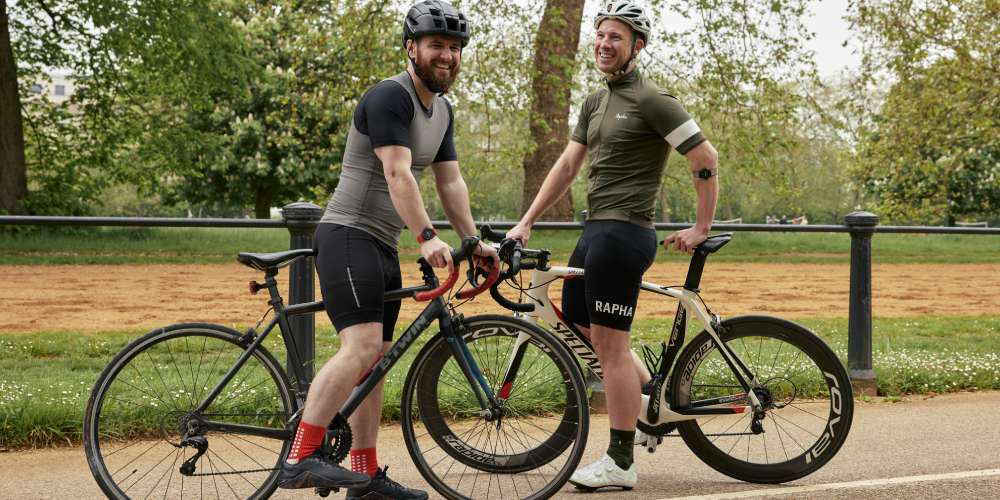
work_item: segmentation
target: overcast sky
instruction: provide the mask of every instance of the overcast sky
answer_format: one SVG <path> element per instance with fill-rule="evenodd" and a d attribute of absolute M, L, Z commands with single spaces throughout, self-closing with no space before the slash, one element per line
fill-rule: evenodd
<path fill-rule="evenodd" d="M 820 74 L 825 77 L 835 75 L 845 68 L 857 68 L 860 63 L 860 55 L 852 53 L 852 47 L 842 47 L 843 42 L 850 38 L 848 24 L 843 18 L 847 10 L 847 0 L 820 0 L 813 3 L 811 9 L 812 15 L 807 18 L 806 24 L 809 29 L 815 33 L 815 38 L 807 44 L 816 54 L 815 58 Z"/>

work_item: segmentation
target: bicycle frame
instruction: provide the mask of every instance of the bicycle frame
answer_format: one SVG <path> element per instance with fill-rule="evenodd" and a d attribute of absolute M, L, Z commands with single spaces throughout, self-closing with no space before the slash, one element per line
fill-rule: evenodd
<path fill-rule="evenodd" d="M 439 297 L 431 300 L 428 304 L 391 347 L 358 382 L 339 411 L 339 415 L 346 420 L 414 343 L 421 333 L 436 320 L 440 325 L 440 330 L 448 339 L 456 360 L 478 399 L 482 410 L 499 405 L 499 401 L 469 352 L 465 342 L 453 326 L 453 318 L 444 299 Z M 266 273 L 263 288 L 267 288 L 270 296 L 269 303 L 276 314 L 259 336 L 251 328 L 242 339 L 246 349 L 222 379 L 193 412 L 198 413 L 204 412 L 232 379 L 268 335 L 277 326 L 282 334 L 296 383 L 298 407 L 301 407 L 308 389 L 303 364 L 299 358 L 289 317 L 320 312 L 326 309 L 321 301 L 284 306 L 274 277 L 278 271 Z M 245 434 L 282 440 L 291 439 L 294 429 L 279 429 L 205 420 L 203 424 L 206 429 L 220 431 L 237 431 Z M 418 292 L 430 290 L 437 285 L 436 278 L 433 283 L 386 292 L 384 301 L 389 302 L 412 297 Z M 482 391 L 474 390 L 478 386 Z"/>
<path fill-rule="evenodd" d="M 640 285 L 641 290 L 673 298 L 680 302 L 674 321 L 663 370 L 668 373 L 683 342 L 686 314 L 692 314 L 708 333 L 747 395 L 751 405 L 747 407 L 719 406 L 727 403 L 724 398 L 693 402 L 689 408 L 661 408 L 661 422 L 687 420 L 698 417 L 760 409 L 762 405 L 752 389 L 758 382 L 755 376 L 747 367 L 721 340 L 718 332 L 719 318 L 709 312 L 696 292 L 685 288 L 678 289 L 644 281 Z M 535 268 L 532 272 L 529 286 L 524 292 L 527 303 L 535 305 L 535 311 L 514 313 L 516 317 L 535 322 L 540 320 L 551 327 L 558 338 L 583 360 L 595 375 L 603 380 L 603 372 L 591 341 L 568 322 L 549 297 L 548 286 L 557 279 L 582 279 L 585 271 L 578 267 L 551 266 L 543 270 Z M 516 349 L 511 358 L 509 371 L 515 370 L 519 363 L 519 354 Z M 508 374 L 508 378 L 513 379 L 514 374 Z"/>

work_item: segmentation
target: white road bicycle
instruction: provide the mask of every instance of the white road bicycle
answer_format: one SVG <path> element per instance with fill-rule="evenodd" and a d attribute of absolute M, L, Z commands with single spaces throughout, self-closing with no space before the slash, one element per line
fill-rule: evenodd
<path fill-rule="evenodd" d="M 833 351 L 812 331 L 795 323 L 770 316 L 744 316 L 723 320 L 711 311 L 698 292 L 706 258 L 731 240 L 732 233 L 711 236 L 694 251 L 684 286 L 670 287 L 643 281 L 641 290 L 679 301 L 668 341 L 660 343 L 658 351 L 643 345 L 645 362 L 653 378 L 644 388 L 643 411 L 636 426 L 649 436 L 662 437 L 676 431 L 696 456 L 716 470 L 733 478 L 754 483 L 781 483 L 799 479 L 819 469 L 833 457 L 844 443 L 853 420 L 853 391 L 846 370 Z M 503 279 L 491 286 L 492 298 L 524 320 L 544 323 L 598 378 L 603 374 L 591 341 L 566 321 L 548 296 L 548 287 L 558 279 L 583 279 L 584 269 L 549 265 L 549 251 L 526 249 L 483 226 L 483 239 L 493 241 L 507 267 L 502 278 L 521 293 L 519 303 L 507 299 L 497 290 Z M 508 392 L 521 375 L 523 346 L 532 342 L 529 335 L 521 334 L 506 357 L 500 394 Z M 703 330 L 685 345 L 687 317 L 699 323 Z M 557 431 L 542 448 L 562 449 Z M 519 270 L 532 271 L 527 287 L 519 281 Z M 489 457 L 489 450 L 479 450 L 468 457 Z M 514 332 L 496 331 L 510 338 Z"/>

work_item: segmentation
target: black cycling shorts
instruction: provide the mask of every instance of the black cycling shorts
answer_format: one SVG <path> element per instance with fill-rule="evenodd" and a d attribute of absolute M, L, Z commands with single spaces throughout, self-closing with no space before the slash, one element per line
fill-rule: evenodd
<path fill-rule="evenodd" d="M 326 312 L 338 332 L 351 326 L 363 323 L 377 322 L 383 325 L 383 341 L 391 341 L 400 308 L 400 301 L 384 303 L 384 292 L 401 288 L 402 284 L 398 255 L 395 249 L 364 231 L 346 226 L 328 223 L 320 223 L 315 231 L 314 246 L 317 253 L 315 262 Z"/>
<path fill-rule="evenodd" d="M 585 270 L 583 279 L 567 279 L 564 283 L 562 300 L 564 316 L 571 322 L 587 327 L 592 323 L 602 326 L 625 331 L 629 330 L 633 319 L 643 274 L 653 263 L 657 247 L 655 230 L 626 222 L 611 220 L 586 221 L 583 233 L 568 263 L 569 267 L 579 267 Z"/>

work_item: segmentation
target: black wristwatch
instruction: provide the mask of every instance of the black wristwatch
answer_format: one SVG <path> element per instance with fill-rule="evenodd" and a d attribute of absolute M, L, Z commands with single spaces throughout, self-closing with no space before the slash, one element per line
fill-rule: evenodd
<path fill-rule="evenodd" d="M 703 180 L 707 180 L 716 175 L 717 169 L 703 168 L 694 173 L 697 177 Z"/>
<path fill-rule="evenodd" d="M 427 241 L 437 236 L 437 231 L 431 227 L 429 227 L 422 230 L 417 236 L 417 240 L 420 245 Z"/>

